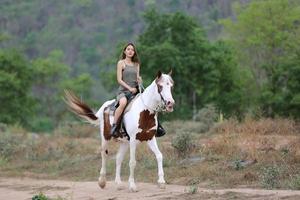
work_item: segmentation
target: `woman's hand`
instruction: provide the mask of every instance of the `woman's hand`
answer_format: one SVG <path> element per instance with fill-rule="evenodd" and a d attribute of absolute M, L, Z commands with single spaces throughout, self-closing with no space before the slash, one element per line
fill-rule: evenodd
<path fill-rule="evenodd" d="M 137 88 L 130 88 L 129 90 L 132 94 L 136 94 L 137 92 Z"/>
<path fill-rule="evenodd" d="M 140 76 L 137 77 L 137 81 L 140 85 L 142 82 L 142 77 Z"/>

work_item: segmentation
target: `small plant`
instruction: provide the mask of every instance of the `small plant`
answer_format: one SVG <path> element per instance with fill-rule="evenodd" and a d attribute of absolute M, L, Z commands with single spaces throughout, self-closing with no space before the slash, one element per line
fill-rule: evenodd
<path fill-rule="evenodd" d="M 288 148 L 283 148 L 282 150 L 281 148 L 281 153 L 283 157 L 289 156 L 288 155 L 290 151 Z"/>
<path fill-rule="evenodd" d="M 263 168 L 262 170 L 262 174 L 260 176 L 262 183 L 263 187 L 270 189 L 272 189 L 278 187 L 279 183 L 279 179 L 280 171 L 278 167 L 279 166 L 273 165 L 275 166 L 268 166 Z"/>
<path fill-rule="evenodd" d="M 244 168 L 244 166 L 242 164 L 242 160 L 238 159 L 236 159 L 233 163 L 234 169 L 236 170 L 240 170 Z"/>
<path fill-rule="evenodd" d="M 295 175 L 297 176 L 292 177 L 290 182 L 289 185 L 290 189 L 299 190 L 300 190 L 300 175 Z"/>
<path fill-rule="evenodd" d="M 194 184 L 192 185 L 190 185 L 188 189 L 188 193 L 193 194 L 197 193 L 198 191 L 198 185 Z"/>
<path fill-rule="evenodd" d="M 189 184 L 188 190 L 187 188 L 187 193 L 194 194 L 198 192 L 198 184 L 200 183 L 200 179 L 197 177 L 198 178 L 194 178 L 190 180 L 188 186 Z"/>
<path fill-rule="evenodd" d="M 51 200 L 49 198 L 42 193 L 40 192 L 39 194 L 34 196 L 33 198 L 32 196 L 32 200 Z"/>
<path fill-rule="evenodd" d="M 172 142 L 172 146 L 176 149 L 177 153 L 180 157 L 186 157 L 194 150 L 195 146 L 194 138 L 193 138 L 192 134 L 183 132 L 185 133 L 177 133 L 175 137 L 173 138 Z"/>

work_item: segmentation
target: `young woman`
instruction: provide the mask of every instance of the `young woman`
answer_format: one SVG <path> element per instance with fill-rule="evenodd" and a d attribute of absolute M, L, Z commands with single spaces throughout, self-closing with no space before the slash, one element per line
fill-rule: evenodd
<path fill-rule="evenodd" d="M 123 49 L 121 56 L 121 58 L 118 62 L 117 67 L 117 80 L 119 84 L 118 94 L 116 99 L 118 102 L 118 106 L 115 112 L 114 117 L 114 121 L 113 125 L 111 129 L 111 136 L 117 137 L 120 126 L 121 121 L 120 117 L 122 114 L 126 106 L 129 99 L 138 92 L 138 84 L 142 82 L 142 79 L 140 75 L 140 64 L 137 52 L 135 47 L 133 43 L 128 43 Z M 159 125 L 157 133 L 157 136 L 161 136 L 165 134 L 164 129 Z"/>

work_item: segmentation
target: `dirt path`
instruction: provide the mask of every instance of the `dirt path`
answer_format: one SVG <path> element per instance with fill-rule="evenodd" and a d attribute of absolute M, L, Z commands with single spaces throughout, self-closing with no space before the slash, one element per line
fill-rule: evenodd
<path fill-rule="evenodd" d="M 198 188 L 198 192 L 195 194 L 190 194 L 187 192 L 189 188 L 184 186 L 174 185 L 167 185 L 166 189 L 159 189 L 155 184 L 143 183 L 137 183 L 139 190 L 137 193 L 130 193 L 127 187 L 127 182 L 124 182 L 124 190 L 117 190 L 113 182 L 108 182 L 106 189 L 100 189 L 97 184 L 97 182 L 76 182 L 56 180 L 40 180 L 25 178 L 21 179 L 13 178 L 0 178 L 0 200 L 8 199 L 21 200 L 30 199 L 35 195 L 42 191 L 47 197 L 56 198 L 60 197 L 69 200 L 92 200 L 96 199 L 113 200 L 126 200 L 124 199 L 136 200 L 173 199 L 221 199 L 219 200 L 228 199 L 242 199 L 271 200 L 278 199 L 293 200 L 300 199 L 300 191 L 278 190 L 266 190 L 244 189 L 223 189 L 217 190 Z"/>

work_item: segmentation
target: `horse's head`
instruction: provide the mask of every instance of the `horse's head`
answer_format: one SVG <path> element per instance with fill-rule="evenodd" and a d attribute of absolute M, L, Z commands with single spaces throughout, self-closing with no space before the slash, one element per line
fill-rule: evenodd
<path fill-rule="evenodd" d="M 173 107 L 175 103 L 175 102 L 172 96 L 172 90 L 174 83 L 173 79 L 171 77 L 172 71 L 171 71 L 167 74 L 162 74 L 161 71 L 158 71 L 157 76 L 155 82 L 156 83 L 158 92 L 160 95 L 163 105 L 168 113 L 173 111 Z"/>

